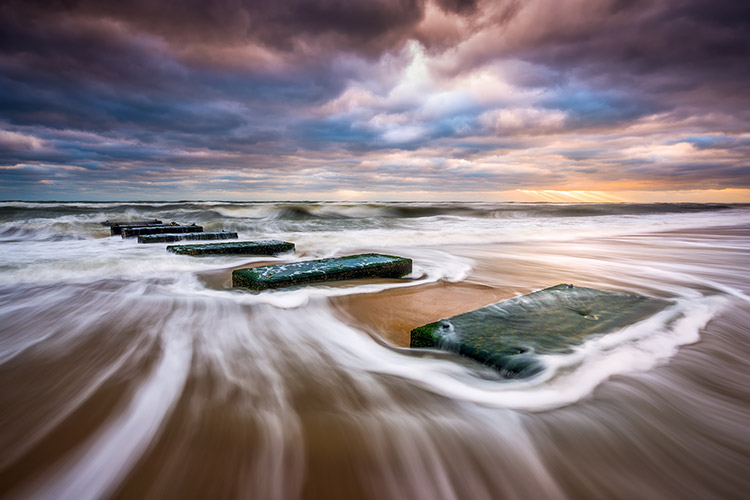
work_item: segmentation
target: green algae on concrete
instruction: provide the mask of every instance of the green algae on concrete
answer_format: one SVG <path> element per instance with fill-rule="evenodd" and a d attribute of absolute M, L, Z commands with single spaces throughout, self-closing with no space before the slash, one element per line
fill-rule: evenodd
<path fill-rule="evenodd" d="M 239 235 L 235 232 L 195 232 L 193 233 L 169 234 L 157 234 L 138 236 L 138 243 L 168 243 L 186 240 L 214 240 L 237 239 Z"/>
<path fill-rule="evenodd" d="M 166 227 L 170 225 L 166 224 L 163 224 L 149 224 L 127 225 L 118 225 L 110 227 L 110 235 L 112 236 L 121 235 L 122 237 L 122 232 L 126 230 L 134 228 L 151 227 Z"/>
<path fill-rule="evenodd" d="M 250 241 L 223 243 L 197 244 L 189 245 L 173 245 L 167 246 L 167 250 L 174 253 L 193 256 L 202 255 L 274 255 L 295 250 L 295 246 L 293 243 L 276 240 L 263 240 L 261 241 Z"/>
<path fill-rule="evenodd" d="M 168 224 L 163 224 L 161 220 L 155 219 L 148 221 L 120 222 L 114 222 L 106 221 L 101 223 L 102 225 L 110 227 L 110 235 L 113 236 L 122 234 L 122 230 L 126 228 L 141 227 L 146 227 L 165 226 Z"/>
<path fill-rule="evenodd" d="M 306 261 L 234 270 L 232 274 L 233 286 L 259 291 L 260 290 L 285 287 L 318 282 L 371 278 L 400 278 L 412 272 L 412 259 L 378 254 L 360 254 L 343 257 Z"/>
<path fill-rule="evenodd" d="M 193 224 L 187 225 L 167 224 L 169 225 L 148 226 L 123 228 L 121 234 L 123 238 L 137 237 L 145 235 L 166 234 L 189 233 L 203 232 L 203 227 Z"/>
<path fill-rule="evenodd" d="M 566 353 L 592 336 L 608 333 L 638 321 L 666 307 L 667 301 L 633 295 L 563 284 L 494 304 L 483 308 L 419 327 L 411 331 L 411 348 L 439 348 L 455 352 L 497 368 L 506 377 L 528 377 L 540 372 L 544 368 L 538 356 L 547 354 Z"/>
<path fill-rule="evenodd" d="M 109 227 L 129 225 L 132 226 L 140 225 L 142 226 L 154 224 L 162 224 L 162 221 L 157 219 L 147 219 L 149 220 L 133 221 L 112 221 L 106 220 L 100 224 L 103 226 Z"/>

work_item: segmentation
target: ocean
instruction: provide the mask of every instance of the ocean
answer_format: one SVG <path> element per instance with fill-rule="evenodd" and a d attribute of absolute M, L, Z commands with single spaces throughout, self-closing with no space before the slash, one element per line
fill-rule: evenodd
<path fill-rule="evenodd" d="M 373 499 L 652 498 L 746 498 L 750 483 L 750 204 L 645 204 L 256 202 L 179 202 L 0 202 L 0 497 L 56 499 L 143 498 Z M 668 308 L 638 323 L 590 340 L 566 354 L 545 356 L 543 372 L 530 379 L 505 379 L 489 367 L 445 351 L 408 349 L 410 328 L 561 283 L 667 299 Z M 340 256 L 368 251 L 413 258 L 413 272 L 406 279 L 354 281 L 253 293 L 231 288 L 231 270 L 248 265 Z M 237 231 L 241 240 L 278 239 L 296 243 L 296 253 L 270 257 L 190 257 L 168 253 L 163 244 L 146 245 L 110 235 L 102 221 L 149 219 L 201 224 L 206 231 Z"/>

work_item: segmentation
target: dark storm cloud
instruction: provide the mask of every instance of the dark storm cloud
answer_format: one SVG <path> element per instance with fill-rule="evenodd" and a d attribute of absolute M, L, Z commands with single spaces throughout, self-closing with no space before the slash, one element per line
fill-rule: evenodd
<path fill-rule="evenodd" d="M 271 152 L 296 149 L 298 145 L 279 146 L 291 110 L 328 100 L 341 91 L 352 70 L 336 66 L 336 51 L 361 51 L 371 56 L 390 44 L 399 43 L 423 14 L 421 0 L 366 2 L 157 2 L 5 2 L 0 8 L 0 117 L 11 126 L 39 125 L 54 128 L 97 131 L 149 142 L 153 140 L 185 146 L 201 146 L 240 152 L 261 142 Z M 269 71 L 266 67 L 215 68 L 201 47 L 209 43 L 208 54 L 248 43 L 259 43 L 291 54 L 282 53 L 278 58 L 291 57 L 294 64 L 283 71 Z M 293 51 L 305 43 L 322 57 L 299 61 Z M 181 58 L 181 50 L 189 50 L 193 43 L 200 56 Z M 471 7 L 460 2 L 451 7 L 462 11 Z M 26 161 L 30 155 L 9 158 L 5 161 Z M 70 155 L 62 154 L 58 161 L 64 162 Z"/>
<path fill-rule="evenodd" d="M 476 11 L 478 7 L 478 0 L 437 0 L 437 4 L 444 10 L 448 12 L 461 13 L 472 13 Z"/>
<path fill-rule="evenodd" d="M 597 87 L 627 89 L 634 94 L 657 94 L 663 99 L 688 106 L 734 106 L 738 98 L 745 99 L 750 75 L 750 66 L 747 62 L 750 55 L 750 2 L 734 0 L 712 1 L 704 0 L 640 1 L 610 1 L 607 9 L 579 9 L 567 16 L 559 3 L 560 21 L 552 21 L 539 27 L 540 32 L 537 37 L 521 38 L 512 48 L 514 55 L 559 70 L 563 78 L 575 75 Z M 569 19 L 575 15 L 586 16 L 584 21 Z M 708 102 L 720 96 L 720 102 Z M 574 24 L 577 29 L 570 30 L 570 24 Z"/>
<path fill-rule="evenodd" d="M 422 178 L 448 189 L 480 189 L 482 181 L 495 187 L 528 187 L 536 181 L 556 187 L 577 177 L 594 183 L 622 179 L 685 186 L 748 187 L 747 169 L 750 71 L 750 3 L 737 1 L 675 0 L 528 1 L 454 0 L 295 0 L 276 2 L 241 0 L 137 0 L 129 2 L 82 0 L 34 1 L 7 0 L 0 5 L 0 161 L 2 184 L 52 182 L 96 186 L 96 182 L 182 182 L 215 170 L 217 183 L 242 180 L 247 172 L 257 176 L 245 182 L 284 185 L 258 175 L 285 176 L 315 168 L 322 186 L 336 185 L 328 175 L 353 188 L 357 184 L 418 188 Z M 665 161 L 657 148 L 676 146 Z M 642 148 L 641 144 L 654 144 L 655 153 Z"/>
<path fill-rule="evenodd" d="M 37 123 L 64 128 L 113 128 L 122 124 L 161 130 L 183 130 L 187 132 L 222 133 L 239 125 L 237 111 L 219 109 L 222 100 L 257 105 L 260 111 L 280 104 L 284 105 L 325 99 L 340 90 L 338 75 L 320 68 L 300 73 L 267 75 L 251 72 L 209 71 L 200 67 L 192 67 L 179 61 L 164 43 L 148 34 L 132 33 L 110 21 L 44 18 L 30 28 L 14 23 L 11 17 L 0 22 L 3 26 L 2 55 L 0 59 L 0 103 L 5 118 L 15 124 Z"/>
<path fill-rule="evenodd" d="M 411 28 L 422 18 L 424 6 L 422 0 L 374 0 L 362 1 L 340 0 L 293 0 L 264 2 L 253 0 L 185 0 L 177 2 L 165 0 L 135 0 L 124 2 L 113 0 L 31 1 L 11 1 L 12 9 L 33 17 L 52 16 L 79 16 L 114 19 L 124 23 L 137 31 L 147 32 L 177 43 L 237 44 L 253 41 L 291 51 L 299 41 L 313 42 L 322 40 L 344 44 L 349 48 L 367 51 L 385 47 L 397 39 L 407 36 Z M 445 8 L 453 10 L 471 10 L 472 2 L 447 0 L 443 2 Z"/>

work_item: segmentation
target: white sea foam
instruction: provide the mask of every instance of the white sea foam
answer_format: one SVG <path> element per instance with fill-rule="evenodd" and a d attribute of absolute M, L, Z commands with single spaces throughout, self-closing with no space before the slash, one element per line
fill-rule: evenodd
<path fill-rule="evenodd" d="M 333 358 L 351 368 L 401 376 L 453 398 L 512 408 L 541 409 L 576 401 L 613 374 L 647 369 L 672 356 L 677 346 L 696 341 L 700 327 L 730 299 L 750 300 L 739 285 L 736 265 L 721 266 L 722 256 L 739 256 L 746 248 L 746 240 L 717 236 L 720 246 L 701 239 L 658 236 L 658 231 L 703 227 L 726 228 L 748 217 L 746 206 L 720 210 L 671 211 L 636 214 L 603 213 L 593 217 L 554 214 L 554 207 L 492 204 L 381 204 L 329 203 L 309 205 L 205 202 L 193 204 L 152 203 L 140 204 L 21 204 L 25 217 L 11 214 L 0 220 L 0 284 L 7 287 L 61 283 L 94 283 L 108 280 L 151 283 L 152 287 L 139 293 L 217 301 L 270 310 L 289 332 L 319 331 L 320 349 L 332 351 Z M 441 281 L 460 282 L 476 272 L 477 262 L 492 262 L 498 258 L 508 259 L 509 265 L 520 263 L 535 269 L 549 269 L 550 285 L 558 283 L 558 270 L 577 269 L 604 288 L 650 294 L 655 293 L 676 303 L 670 310 L 623 331 L 588 343 L 571 355 L 549 357 L 544 375 L 528 381 L 486 381 L 464 364 L 441 358 L 407 356 L 381 345 L 336 319 L 328 309 L 326 298 L 357 293 L 375 293 L 389 288 L 410 287 Z M 228 272 L 232 268 L 261 261 L 282 262 L 374 251 L 413 258 L 415 271 L 405 280 L 373 284 L 328 284 L 256 294 L 207 287 L 200 275 L 206 272 Z M 140 245 L 133 240 L 107 236 L 108 229 L 97 224 L 103 219 L 149 217 L 169 219 L 181 213 L 200 218 L 215 226 L 240 228 L 241 239 L 273 238 L 296 242 L 297 253 L 274 258 L 225 256 L 194 258 L 166 253 L 163 245 Z M 19 203 L 4 203 L 0 208 L 17 210 Z M 577 210 L 579 206 L 564 206 L 560 210 Z M 34 343 L 48 341 L 43 338 L 25 340 Z M 526 246 L 507 248 L 513 241 Z M 77 239 L 58 238 L 68 233 Z M 10 345 L 4 355 L 13 355 Z"/>
<path fill-rule="evenodd" d="M 588 395 L 599 384 L 614 375 L 647 370 L 671 357 L 679 346 L 697 342 L 700 329 L 729 303 L 727 297 L 706 297 L 696 300 L 680 300 L 666 310 L 650 318 L 616 332 L 589 341 L 570 354 L 543 356 L 546 369 L 540 376 L 526 380 L 487 380 L 481 376 L 482 368 L 442 357 L 423 356 L 414 357 L 378 344 L 365 334 L 341 323 L 323 305 L 307 306 L 276 318 L 279 332 L 285 332 L 284 342 L 299 343 L 301 335 L 313 335 L 317 349 L 327 352 L 348 370 L 390 374 L 407 379 L 437 393 L 453 399 L 497 407 L 535 411 L 544 410 L 572 403 Z M 272 310 L 265 309 L 262 314 L 274 314 Z"/>

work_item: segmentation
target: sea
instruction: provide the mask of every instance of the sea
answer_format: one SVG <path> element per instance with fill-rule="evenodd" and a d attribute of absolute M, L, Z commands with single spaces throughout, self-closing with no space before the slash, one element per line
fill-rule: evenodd
<path fill-rule="evenodd" d="M 426 202 L 32 202 L 0 201 L 0 498 L 67 499 L 543 499 L 747 498 L 750 487 L 750 204 L 589 204 Z M 410 328 L 562 283 L 665 299 L 669 306 L 652 316 L 576 346 L 571 352 L 543 356 L 544 370 L 529 379 L 506 378 L 489 367 L 447 351 L 408 348 Z M 405 278 L 335 282 L 255 293 L 231 287 L 233 268 L 340 256 L 370 252 L 411 257 L 414 271 Z M 101 222 L 151 219 L 203 226 L 206 231 L 237 231 L 241 240 L 277 239 L 295 243 L 296 251 L 276 256 L 184 256 L 167 252 L 164 244 L 143 244 L 111 234 Z"/>

